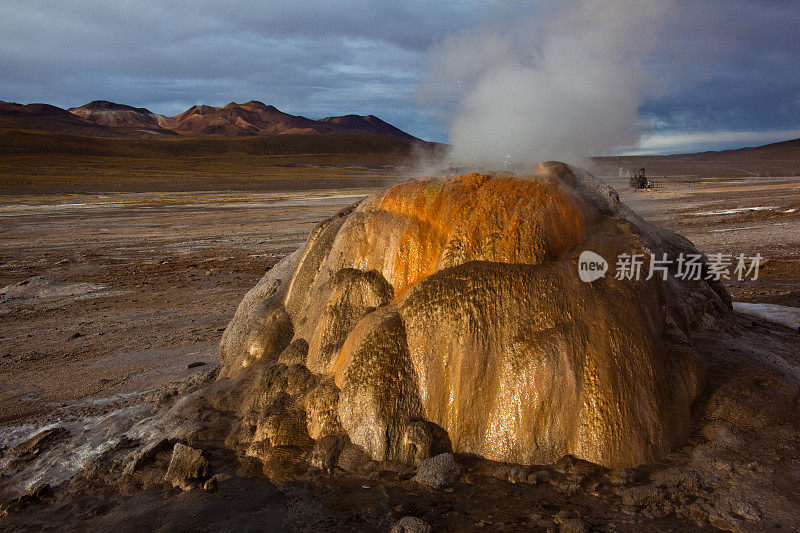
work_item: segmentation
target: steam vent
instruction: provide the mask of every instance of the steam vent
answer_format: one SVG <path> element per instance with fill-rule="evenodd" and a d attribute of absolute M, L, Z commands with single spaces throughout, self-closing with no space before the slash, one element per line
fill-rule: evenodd
<path fill-rule="evenodd" d="M 372 459 L 416 463 L 441 451 L 476 454 L 492 460 L 529 464 L 549 464 L 568 454 L 610 467 L 637 465 L 655 460 L 688 437 L 691 406 L 704 387 L 704 365 L 688 338 L 698 330 L 726 328 L 731 316 L 728 293 L 715 283 L 656 277 L 645 280 L 650 255 L 698 253 L 687 239 L 646 223 L 622 204 L 614 191 L 586 171 L 559 163 L 546 163 L 531 178 L 469 174 L 447 179 L 420 178 L 380 191 L 318 225 L 303 248 L 282 260 L 247 294 L 221 340 L 222 379 L 233 379 L 240 392 L 234 405 L 240 419 L 230 439 L 242 452 L 268 463 L 287 450 L 310 450 L 321 441 L 360 446 Z M 612 274 L 587 284 L 578 277 L 577 256 L 588 249 L 608 259 Z M 612 269 L 619 253 L 642 253 L 646 257 L 641 280 L 616 280 Z"/>

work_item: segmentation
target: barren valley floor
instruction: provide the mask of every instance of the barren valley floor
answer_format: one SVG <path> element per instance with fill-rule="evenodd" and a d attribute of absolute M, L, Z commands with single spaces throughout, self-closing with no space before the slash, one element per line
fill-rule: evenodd
<path fill-rule="evenodd" d="M 336 187 L 305 191 L 243 192 L 207 191 L 168 193 L 53 194 L 0 197 L 0 287 L 23 283 L 0 302 L 0 424 L 17 424 L 71 402 L 136 394 L 181 378 L 201 367 L 185 368 L 191 362 L 216 363 L 218 339 L 242 297 L 272 264 L 302 244 L 315 224 L 375 190 L 359 186 L 351 188 L 346 179 L 336 181 Z M 621 193 L 621 199 L 649 221 L 687 236 L 704 253 L 761 254 L 765 259 L 758 281 L 726 282 L 734 300 L 800 306 L 800 178 L 732 178 L 697 181 L 675 178 L 661 189 L 634 191 L 621 179 L 607 179 Z M 387 182 L 386 176 L 377 176 L 375 187 Z"/>
<path fill-rule="evenodd" d="M 228 191 L 2 195 L 0 199 L 0 287 L 7 287 L 0 303 L 0 436 L 28 424 L 44 425 L 66 413 L 90 416 L 137 404 L 149 392 L 208 369 L 218 362 L 217 346 L 222 332 L 243 296 L 276 261 L 302 244 L 315 224 L 356 201 L 391 178 L 383 173 L 373 181 L 330 180 L 331 186 L 307 191 Z M 757 281 L 726 283 L 734 300 L 800 306 L 800 178 L 733 178 L 696 180 L 668 179 L 661 190 L 630 191 L 624 179 L 608 180 L 620 191 L 622 199 L 648 220 L 683 234 L 706 253 L 759 253 L 766 259 Z"/>

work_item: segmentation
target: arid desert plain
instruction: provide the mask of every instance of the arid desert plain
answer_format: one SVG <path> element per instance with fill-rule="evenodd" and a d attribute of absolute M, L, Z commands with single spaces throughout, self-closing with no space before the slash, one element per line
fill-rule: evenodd
<path fill-rule="evenodd" d="M 172 449 L 156 449 L 142 473 L 124 481 L 121 472 L 84 473 L 86 468 L 103 469 L 94 452 L 113 441 L 116 450 L 126 446 L 119 438 L 152 413 L 216 378 L 221 335 L 246 292 L 279 260 L 303 244 L 315 225 L 377 190 L 415 176 L 412 167 L 389 164 L 307 165 L 283 160 L 279 165 L 262 164 L 261 175 L 236 185 L 180 180 L 168 185 L 134 183 L 104 190 L 102 184 L 64 185 L 46 176 L 0 193 L 0 287 L 0 431 L 3 496 L 29 492 L 29 496 L 6 501 L 0 529 L 34 529 L 60 524 L 83 529 L 160 527 L 164 530 L 252 528 L 385 530 L 404 516 L 417 516 L 438 530 L 618 529 L 631 531 L 792 529 L 800 518 L 800 420 L 797 415 L 800 334 L 797 314 L 782 318 L 782 324 L 734 304 L 739 332 L 722 345 L 700 338 L 692 340 L 710 361 L 707 386 L 695 407 L 737 398 L 742 424 L 730 426 L 696 418 L 689 441 L 652 465 L 610 470 L 589 463 L 560 461 L 555 466 L 521 467 L 459 455 L 465 472 L 454 485 L 437 491 L 409 480 L 414 472 L 372 464 L 267 477 L 263 469 L 222 449 L 209 450 L 216 473 L 214 490 L 171 488 L 160 480 Z M 661 189 L 631 190 L 627 178 L 604 176 L 623 201 L 649 222 L 686 236 L 703 254 L 740 253 L 764 257 L 757 280 L 723 282 L 733 301 L 800 307 L 800 177 L 663 176 Z M 783 372 L 753 373 L 752 363 L 732 365 L 755 347 Z M 19 444 L 29 442 L 28 459 L 20 458 Z M 40 443 L 30 438 L 54 427 Z M 37 477 L 49 483 L 37 493 Z"/>

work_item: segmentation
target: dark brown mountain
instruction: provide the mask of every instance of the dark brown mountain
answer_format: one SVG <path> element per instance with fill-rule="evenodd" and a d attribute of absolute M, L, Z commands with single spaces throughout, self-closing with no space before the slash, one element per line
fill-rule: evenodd
<path fill-rule="evenodd" d="M 24 105 L 10 102 L 0 101 L 0 128 L 34 130 L 84 135 L 103 136 L 112 136 L 116 134 L 111 130 L 88 121 L 61 108 L 47 104 L 37 103 Z"/>
<path fill-rule="evenodd" d="M 332 126 L 336 131 L 349 132 L 370 133 L 400 138 L 411 141 L 419 141 L 422 140 L 409 134 L 389 124 L 373 115 L 360 116 L 351 114 L 343 116 L 322 118 L 319 122 Z"/>
<path fill-rule="evenodd" d="M 248 135 L 314 133 L 365 133 L 392 137 L 410 141 L 421 140 L 391 125 L 372 115 L 363 116 L 351 115 L 314 120 L 285 113 L 270 105 L 257 101 L 251 101 L 241 104 L 233 102 L 221 107 L 198 105 L 177 116 L 165 119 L 161 125 L 183 135 Z"/>
<path fill-rule="evenodd" d="M 251 101 L 243 104 L 231 103 L 221 107 L 197 105 L 174 117 L 166 119 L 165 126 L 182 135 L 250 135 L 285 133 L 325 133 L 331 130 L 321 126 L 319 122 L 300 116 L 291 115 L 280 111 L 273 106 L 256 101 Z"/>

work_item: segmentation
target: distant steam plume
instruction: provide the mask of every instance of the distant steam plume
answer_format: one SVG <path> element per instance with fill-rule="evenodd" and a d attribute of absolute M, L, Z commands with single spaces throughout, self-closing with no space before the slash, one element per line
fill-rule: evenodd
<path fill-rule="evenodd" d="M 605 154 L 616 149 L 634 145 L 638 138 L 637 111 L 643 96 L 642 58 L 656 38 L 658 30 L 668 13 L 670 2 L 630 0 L 580 0 L 571 2 L 543 17 L 521 16 L 510 22 L 489 23 L 479 28 L 450 35 L 432 49 L 420 89 L 420 98 L 445 113 L 449 122 L 453 161 L 460 165 L 496 168 L 511 164 L 522 165 L 554 159 L 575 161 L 585 156 Z"/>

